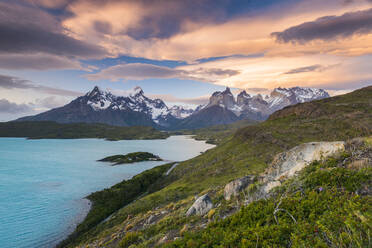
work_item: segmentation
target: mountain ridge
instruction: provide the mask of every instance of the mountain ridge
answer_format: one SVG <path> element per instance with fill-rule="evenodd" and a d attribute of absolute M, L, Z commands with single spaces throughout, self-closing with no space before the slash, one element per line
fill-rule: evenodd
<path fill-rule="evenodd" d="M 240 92 L 236 99 L 228 87 L 223 91 L 217 91 L 212 94 L 208 104 L 191 109 L 176 105 L 169 107 L 162 99 L 152 99 L 146 96 L 143 90 L 138 86 L 124 95 L 117 96 L 109 91 L 105 91 L 96 86 L 92 90 L 61 107 L 57 108 L 32 116 L 28 116 L 17 119 L 16 121 L 54 121 L 60 123 L 99 123 L 117 126 L 149 126 L 161 129 L 172 130 L 201 128 L 216 125 L 227 124 L 241 120 L 256 120 L 260 121 L 264 120 L 273 112 L 286 106 L 308 101 L 329 97 L 329 95 L 325 90 L 318 89 L 295 87 L 287 89 L 285 88 L 277 88 L 272 91 L 270 95 L 264 97 L 260 94 L 252 96 L 245 91 Z"/>
<path fill-rule="evenodd" d="M 267 119 L 274 112 L 287 106 L 327 98 L 331 96 L 325 90 L 312 88 L 292 87 L 294 88 L 276 88 L 268 95 L 264 97 L 260 94 L 254 95 L 250 95 L 244 90 L 238 94 L 236 100 L 229 87 L 228 87 L 223 91 L 217 91 L 212 94 L 207 105 L 198 107 L 199 110 L 185 119 L 181 121 L 177 127 L 179 129 L 191 129 L 223 124 L 228 124 L 240 120 L 248 120 L 262 121 Z M 201 114 L 205 116 L 205 119 L 200 116 Z M 218 114 L 218 118 L 214 117 Z"/>

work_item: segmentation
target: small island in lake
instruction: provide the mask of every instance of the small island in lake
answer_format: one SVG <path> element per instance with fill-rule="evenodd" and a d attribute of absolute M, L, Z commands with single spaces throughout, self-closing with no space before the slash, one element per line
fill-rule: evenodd
<path fill-rule="evenodd" d="M 115 164 L 112 165 L 124 164 L 137 162 L 148 161 L 162 161 L 162 159 L 160 157 L 148 152 L 132 152 L 134 153 L 129 153 L 125 155 L 119 155 L 109 156 L 97 161 L 106 162 L 110 162 Z"/>

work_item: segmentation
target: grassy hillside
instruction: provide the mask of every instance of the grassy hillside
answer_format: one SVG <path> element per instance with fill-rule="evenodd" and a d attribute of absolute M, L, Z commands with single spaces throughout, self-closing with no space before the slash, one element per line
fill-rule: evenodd
<path fill-rule="evenodd" d="M 371 247 L 370 237 L 372 228 L 372 199 L 368 188 L 372 182 L 372 160 L 369 164 L 351 163 L 351 159 L 360 159 L 350 153 L 346 153 L 341 156 L 328 159 L 322 162 L 316 161 L 307 167 L 295 178 L 290 179 L 282 186 L 278 187 L 272 197 L 251 203 L 244 207 L 240 211 L 226 219 L 212 222 L 205 230 L 198 232 L 187 232 L 183 234 L 184 238 L 163 246 L 168 247 Z M 372 146 L 367 147 L 364 143 L 357 148 L 372 157 Z"/>
<path fill-rule="evenodd" d="M 177 134 L 194 135 L 193 139 L 200 140 L 205 140 L 207 143 L 212 144 L 219 144 L 223 143 L 226 139 L 233 135 L 238 129 L 245 127 L 249 125 L 253 125 L 258 123 L 257 121 L 249 120 L 242 120 L 230 124 L 226 124 L 218 125 L 213 126 L 199 129 L 189 130 L 183 130 L 171 132 L 171 134 Z"/>
<path fill-rule="evenodd" d="M 127 127 L 111 126 L 103 124 L 88 124 L 82 123 L 66 124 L 62 124 L 54 122 L 44 121 L 19 121 L 15 122 L 6 122 L 0 123 L 0 137 L 24 137 L 32 139 L 64 139 L 87 138 L 102 138 L 110 140 L 119 140 L 142 139 L 164 139 L 170 136 L 167 133 L 159 131 L 151 127 Z"/>
<path fill-rule="evenodd" d="M 185 212 L 194 200 L 194 196 L 208 192 L 215 204 L 220 204 L 222 212 L 236 211 L 237 207 L 223 202 L 222 190 L 225 184 L 231 180 L 245 175 L 261 173 L 271 162 L 275 154 L 305 142 L 345 140 L 361 136 L 368 136 L 372 134 L 372 86 L 345 95 L 289 107 L 272 115 L 267 121 L 240 129 L 230 138 L 225 139 L 223 143 L 195 158 L 181 163 L 168 176 L 163 178 L 167 182 L 166 186 L 157 191 L 140 198 L 116 212 L 109 221 L 100 224 L 91 229 L 83 235 L 74 239 L 70 245 L 83 244 L 99 245 L 107 247 L 126 247 L 130 239 L 136 241 L 140 247 L 157 246 L 166 238 L 178 237 L 188 230 L 196 231 L 205 227 L 210 218 L 192 217 L 185 217 Z M 156 224 L 149 226 L 143 225 L 151 215 L 160 216 Z M 192 244 L 189 247 L 199 247 Z M 292 231 L 286 228 L 287 233 Z"/>

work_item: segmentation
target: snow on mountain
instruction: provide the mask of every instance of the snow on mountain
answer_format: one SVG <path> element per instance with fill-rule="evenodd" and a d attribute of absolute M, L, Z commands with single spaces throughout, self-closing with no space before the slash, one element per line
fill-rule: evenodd
<path fill-rule="evenodd" d="M 304 88 L 296 87 L 287 89 L 283 88 L 274 89 L 268 96 L 256 95 L 250 95 L 243 91 L 235 98 L 228 87 L 223 91 L 217 91 L 211 96 L 208 104 L 199 106 L 194 110 L 179 106 L 168 107 L 161 99 L 153 99 L 146 97 L 142 89 L 138 87 L 119 95 L 114 95 L 109 91 L 94 87 L 94 89 L 86 94 L 77 98 L 65 105 L 33 116 L 29 116 L 18 119 L 24 121 L 54 121 L 60 123 L 101 123 L 118 126 L 150 126 L 158 128 L 174 130 L 181 129 L 190 129 L 222 124 L 227 124 L 239 120 L 247 119 L 254 120 L 264 120 L 272 113 L 286 106 L 313 100 L 321 99 L 329 96 L 327 92 L 320 89 Z"/>
<path fill-rule="evenodd" d="M 93 90 L 89 92 L 85 95 L 87 99 L 87 104 L 91 106 L 93 110 L 100 111 L 108 109 L 115 110 L 130 110 L 138 112 L 142 112 L 148 114 L 155 123 L 159 124 L 160 121 L 168 118 L 169 114 L 170 115 L 178 119 L 182 119 L 187 117 L 193 113 L 193 109 L 187 109 L 181 106 L 174 106 L 170 108 L 160 99 L 151 99 L 145 96 L 143 90 L 138 86 L 131 90 L 126 92 L 127 94 L 124 96 L 114 96 L 111 92 L 102 90 L 96 86 Z"/>
<path fill-rule="evenodd" d="M 218 91 L 212 94 L 210 98 L 209 104 L 203 107 L 199 107 L 194 111 L 196 112 L 204 108 L 218 105 L 231 111 L 241 118 L 246 118 L 262 120 L 274 112 L 287 106 L 291 105 L 329 97 L 329 95 L 325 90 L 312 88 L 292 87 L 294 88 L 276 88 L 268 95 L 264 97 L 260 94 L 252 96 L 245 91 L 240 92 L 237 97 L 236 101 L 229 88 L 227 87 L 225 91 Z"/>
<path fill-rule="evenodd" d="M 112 103 L 116 101 L 116 97 L 109 92 L 105 91 L 103 91 L 99 88 L 96 86 L 93 90 L 87 93 L 86 95 L 88 98 L 87 104 L 91 106 L 95 110 L 101 110 L 106 109 L 110 107 Z"/>
<path fill-rule="evenodd" d="M 179 119 L 183 119 L 191 115 L 194 111 L 193 109 L 188 109 L 182 106 L 173 105 L 170 109 L 169 108 L 170 114 Z"/>

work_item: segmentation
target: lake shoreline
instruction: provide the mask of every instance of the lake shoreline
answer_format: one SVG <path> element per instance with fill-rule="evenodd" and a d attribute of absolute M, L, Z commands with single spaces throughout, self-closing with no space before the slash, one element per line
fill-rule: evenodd
<path fill-rule="evenodd" d="M 69 238 L 70 236 L 74 234 L 78 225 L 82 223 L 86 220 L 88 215 L 93 209 L 94 202 L 93 200 L 89 200 L 88 197 L 94 194 L 102 191 L 104 189 L 102 189 L 91 193 L 91 194 L 83 198 L 84 199 L 88 201 L 89 201 L 89 206 L 85 209 L 83 210 L 86 211 L 80 215 L 85 217 L 79 220 L 73 230 L 70 230 L 67 236 L 65 234 L 65 238 L 58 243 L 56 247 L 65 247 L 64 244 Z M 161 161 L 165 163 L 161 164 L 156 167 L 164 166 L 168 164 L 172 163 L 172 166 L 166 170 L 165 174 L 166 173 L 172 169 L 174 165 L 178 165 L 181 161 L 176 162 L 176 161 L 165 160 Z M 180 136 L 197 141 L 203 141 L 207 144 L 206 140 L 198 140 L 193 137 L 196 135 L 172 135 L 167 138 L 175 137 L 176 136 Z M 142 172 L 132 176 L 132 178 L 140 174 L 146 171 Z M 112 189 L 116 184 L 115 184 L 108 188 L 108 189 Z M 128 182 L 131 178 L 127 179 L 122 179 Z M 213 147 L 209 148 L 210 149 L 214 148 L 215 146 L 214 144 Z M 143 193 L 141 193 L 136 196 L 137 197 Z M 137 162 L 133 164 L 136 164 L 141 162 Z M 199 154 L 195 156 L 195 157 L 199 155 Z M 151 170 L 150 168 L 148 171 Z M 102 222 L 105 221 L 104 219 Z M 67 245 L 69 244 L 68 242 Z"/>

